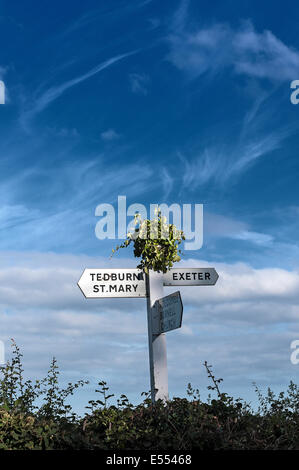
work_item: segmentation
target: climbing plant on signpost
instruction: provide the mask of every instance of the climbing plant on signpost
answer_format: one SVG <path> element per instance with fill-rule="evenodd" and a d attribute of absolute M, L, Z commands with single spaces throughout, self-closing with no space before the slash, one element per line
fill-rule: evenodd
<path fill-rule="evenodd" d="M 149 270 L 166 273 L 172 267 L 174 263 L 180 261 L 182 253 L 179 246 L 185 238 L 183 231 L 176 228 L 175 224 L 168 224 L 166 218 L 158 208 L 155 212 L 156 216 L 153 220 L 142 220 L 140 214 L 135 214 L 134 219 L 134 227 L 133 231 L 129 232 L 125 241 L 112 250 L 112 255 L 121 248 L 125 248 L 132 244 L 134 245 L 134 256 L 141 259 L 140 263 L 136 266 L 148 274 Z"/>

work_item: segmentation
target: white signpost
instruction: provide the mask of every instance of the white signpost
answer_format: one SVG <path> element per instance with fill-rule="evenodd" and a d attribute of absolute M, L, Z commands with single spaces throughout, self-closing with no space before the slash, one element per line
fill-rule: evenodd
<path fill-rule="evenodd" d="M 215 285 L 219 276 L 214 268 L 173 268 L 164 274 L 151 271 L 148 275 L 137 269 L 85 269 L 78 282 L 79 287 L 86 298 L 131 297 L 147 298 L 147 313 L 148 333 L 151 397 L 153 404 L 157 399 L 168 400 L 168 386 L 166 340 L 165 332 L 181 327 L 183 308 L 180 292 L 176 292 L 167 296 L 163 297 L 163 286 L 190 285 L 196 286 Z"/>
<path fill-rule="evenodd" d="M 78 285 L 86 298 L 126 297 L 146 297 L 145 275 L 141 270 L 135 269 L 85 269 L 78 283 Z"/>
<path fill-rule="evenodd" d="M 171 268 L 168 272 L 163 275 L 163 282 L 164 286 L 189 285 L 215 285 L 219 276 L 214 268 Z"/>
<path fill-rule="evenodd" d="M 153 334 L 159 334 L 167 332 L 181 327 L 182 323 L 183 307 L 180 292 L 178 291 L 157 300 L 154 305 L 152 314 Z"/>

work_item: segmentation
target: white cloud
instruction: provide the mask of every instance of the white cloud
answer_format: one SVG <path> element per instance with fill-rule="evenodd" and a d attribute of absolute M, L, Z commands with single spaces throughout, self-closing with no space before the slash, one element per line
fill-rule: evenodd
<path fill-rule="evenodd" d="M 271 304 L 280 301 L 279 309 L 281 309 L 283 304 L 293 305 L 298 308 L 299 314 L 299 272 L 295 271 L 289 271 L 279 268 L 272 268 L 256 269 L 244 263 L 229 264 L 225 263 L 210 263 L 193 259 L 179 263 L 182 266 L 214 266 L 219 274 L 219 278 L 215 286 L 212 287 L 208 286 L 200 288 L 200 297 L 196 289 L 185 287 L 188 301 L 194 302 L 194 306 L 199 305 L 207 305 L 220 304 L 224 302 L 231 302 L 228 308 L 235 303 L 241 304 L 250 301 L 258 303 L 262 300 Z M 283 306 L 281 320 L 282 321 L 289 319 L 288 312 L 283 310 Z M 269 309 L 266 308 L 264 313 L 266 319 Z M 239 318 L 243 318 L 247 320 L 243 315 Z"/>
<path fill-rule="evenodd" d="M 232 235 L 232 238 L 238 239 L 240 240 L 249 241 L 258 245 L 265 246 L 267 246 L 273 242 L 273 238 L 272 235 L 270 235 L 262 233 L 247 231 L 242 231 L 240 232 Z"/>
<path fill-rule="evenodd" d="M 138 394 L 149 388 L 146 314 L 146 299 L 116 299 L 88 300 L 84 298 L 76 283 L 85 267 L 134 266 L 134 260 L 121 258 L 109 261 L 99 257 L 93 257 L 44 253 L 1 252 L 0 257 L 0 296 L 1 340 L 5 341 L 8 357 L 9 353 L 9 338 L 13 337 L 23 350 L 26 371 L 35 376 L 45 372 L 52 354 L 56 356 L 63 369 L 62 377 L 72 380 L 83 377 L 94 381 L 102 379 L 107 380 L 114 393 L 128 393 L 130 398 L 138 400 Z M 200 287 L 179 287 L 184 305 L 183 328 L 167 334 L 170 393 L 177 395 L 182 393 L 189 381 L 202 389 L 206 384 L 205 372 L 201 365 L 206 359 L 213 364 L 217 373 L 225 379 L 223 388 L 236 394 L 241 382 L 245 388 L 247 395 L 253 379 L 268 385 L 284 386 L 296 371 L 289 361 L 291 340 L 299 338 L 299 272 L 280 269 L 257 269 L 242 263 L 232 264 L 214 263 L 203 260 L 188 259 L 181 266 L 215 266 L 220 276 L 216 286 Z M 165 287 L 165 294 L 178 289 Z"/>
<path fill-rule="evenodd" d="M 150 81 L 149 77 L 145 74 L 131 73 L 130 75 L 129 73 L 129 78 L 131 89 L 132 92 L 138 94 L 143 95 L 147 95 L 148 93 L 148 88 Z"/>
<path fill-rule="evenodd" d="M 164 166 L 161 170 L 161 174 L 163 189 L 163 197 L 162 195 L 163 200 L 166 200 L 171 192 L 173 188 L 174 179 L 170 174 Z"/>
<path fill-rule="evenodd" d="M 75 128 L 68 128 L 64 127 L 59 129 L 59 128 L 52 127 L 48 127 L 47 129 L 49 133 L 59 137 L 70 137 L 75 138 L 79 137 L 79 133 L 77 129 Z"/>
<path fill-rule="evenodd" d="M 0 66 L 0 79 L 3 79 L 4 76 L 7 71 L 7 68 L 2 66 Z"/>
<path fill-rule="evenodd" d="M 169 60 L 178 68 L 186 72 L 193 78 L 198 77 L 207 72 L 216 73 L 228 67 L 236 73 L 258 78 L 266 78 L 272 81 L 292 80 L 299 74 L 299 52 L 293 48 L 286 45 L 270 31 L 257 32 L 251 22 L 244 22 L 238 29 L 234 29 L 227 23 L 214 23 L 207 27 L 188 28 L 187 2 L 182 2 L 181 6 L 174 17 L 168 39 L 170 47 Z"/>
<path fill-rule="evenodd" d="M 101 135 L 102 140 L 107 141 L 113 141 L 119 139 L 120 135 L 113 129 L 110 128 L 105 131 L 102 132 Z"/>
<path fill-rule="evenodd" d="M 213 213 L 205 212 L 204 221 L 204 237 L 230 238 L 250 242 L 257 245 L 264 246 L 271 246 L 275 238 L 269 234 L 252 231 L 247 223 L 236 220 L 230 217 Z"/>
<path fill-rule="evenodd" d="M 213 213 L 209 212 L 204 212 L 204 228 L 205 234 L 211 235 L 217 237 L 230 237 L 238 234 L 248 229 L 248 224 L 245 223 L 232 218 L 231 217 Z"/>
<path fill-rule="evenodd" d="M 0 303 L 3 308 L 17 306 L 31 308 L 69 310 L 74 309 L 80 311 L 98 308 L 93 305 L 97 302 L 87 302 L 77 286 L 77 282 L 85 267 L 117 267 L 134 266 L 134 260 L 120 258 L 106 259 L 102 257 L 97 257 L 62 255 L 35 253 L 24 254 L 16 252 L 0 253 L 1 268 L 0 273 Z M 215 266 L 220 278 L 214 287 L 186 288 L 181 288 L 186 294 L 186 300 L 195 306 L 199 303 L 209 305 L 225 302 L 239 303 L 263 299 L 272 303 L 279 300 L 289 304 L 299 302 L 299 272 L 275 268 L 256 269 L 244 263 L 228 264 L 217 262 Z M 124 301 L 105 299 L 100 302 L 107 309 L 116 311 L 120 303 L 125 310 L 128 304 L 128 311 L 137 301 L 128 299 Z M 178 266 L 207 266 L 212 264 L 202 260 L 189 259 L 178 264 Z M 200 296 L 197 295 L 200 288 Z"/>
<path fill-rule="evenodd" d="M 21 223 L 32 221 L 40 217 L 40 211 L 36 209 L 30 209 L 26 206 L 19 204 L 21 205 L 4 205 L 0 206 L 0 230 L 10 228 Z"/>
<path fill-rule="evenodd" d="M 159 18 L 153 17 L 154 18 L 149 18 L 148 21 L 150 25 L 150 30 L 154 30 L 158 28 L 161 24 L 161 20 Z"/>

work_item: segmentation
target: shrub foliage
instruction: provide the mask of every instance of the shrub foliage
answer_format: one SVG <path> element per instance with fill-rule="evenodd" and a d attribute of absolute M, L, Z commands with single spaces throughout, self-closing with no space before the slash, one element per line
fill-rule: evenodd
<path fill-rule="evenodd" d="M 165 403 L 159 400 L 156 404 L 152 404 L 148 393 L 143 393 L 143 402 L 136 406 L 130 403 L 126 395 L 121 395 L 116 405 L 109 405 L 110 394 L 106 382 L 101 381 L 96 392 L 101 397 L 96 400 L 90 400 L 84 417 L 77 416 L 66 402 L 68 397 L 79 387 L 84 386 L 87 382 L 79 381 L 64 388 L 59 387 L 59 369 L 54 358 L 47 375 L 42 381 L 23 381 L 22 355 L 17 345 L 12 341 L 13 356 L 1 369 L 0 388 L 0 450 L 26 449 L 47 450 L 55 449 L 68 450 L 72 449 L 85 450 L 117 450 L 121 449 L 136 450 L 214 450 L 237 449 L 258 450 L 299 449 L 299 387 L 291 382 L 286 392 L 281 392 L 277 397 L 269 388 L 265 397 L 255 384 L 259 405 L 258 411 L 254 411 L 249 404 L 240 399 L 235 399 L 220 391 L 219 385 L 223 379 L 215 379 L 210 365 L 206 361 L 204 365 L 212 384 L 208 388 L 217 394 L 215 399 L 209 395 L 207 402 L 202 402 L 198 389 L 194 389 L 188 383 L 187 398 L 174 398 Z"/>
<path fill-rule="evenodd" d="M 157 216 L 150 220 L 146 219 L 142 220 L 141 215 L 137 213 L 134 217 L 134 227 L 133 231 L 129 232 L 125 240 L 121 245 L 117 245 L 112 251 L 112 255 L 122 248 L 126 248 L 132 243 L 134 247 L 134 256 L 141 259 L 137 267 L 147 273 L 151 270 L 165 273 L 172 267 L 174 263 L 180 261 L 182 252 L 179 246 L 185 238 L 183 231 L 176 228 L 175 224 L 168 224 L 165 216 L 163 216 L 161 211 L 158 207 L 155 212 Z"/>

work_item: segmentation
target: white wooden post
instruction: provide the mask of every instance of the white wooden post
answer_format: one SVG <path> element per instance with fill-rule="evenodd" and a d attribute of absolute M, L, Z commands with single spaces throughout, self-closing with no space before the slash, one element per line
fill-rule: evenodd
<path fill-rule="evenodd" d="M 151 399 L 154 404 L 156 400 L 161 399 L 164 401 L 168 400 L 168 383 L 167 362 L 166 341 L 166 337 L 165 333 L 157 335 L 153 335 L 152 330 L 152 308 L 156 300 L 163 297 L 163 274 L 155 272 L 151 270 L 146 277 L 147 303 L 148 334 L 149 352 L 150 377 L 151 393 Z"/>

